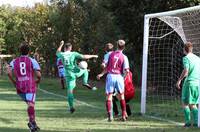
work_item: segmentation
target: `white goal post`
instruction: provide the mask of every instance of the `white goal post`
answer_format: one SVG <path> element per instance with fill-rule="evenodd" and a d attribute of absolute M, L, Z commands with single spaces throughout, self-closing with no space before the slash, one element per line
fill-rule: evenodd
<path fill-rule="evenodd" d="M 174 83 L 180 74 L 181 68 L 180 62 L 182 62 L 182 49 L 183 45 L 187 40 L 193 43 L 194 48 L 193 52 L 199 56 L 200 56 L 200 5 L 192 7 L 170 11 L 144 15 L 144 25 L 143 48 L 142 75 L 141 101 L 141 113 L 144 114 L 148 113 L 147 107 L 148 103 L 148 99 L 152 101 L 149 102 L 157 103 L 158 107 L 162 108 L 161 103 L 158 105 L 158 101 L 163 101 L 162 105 L 165 105 L 164 101 L 170 99 L 169 103 L 173 103 L 172 101 L 180 100 L 180 92 L 176 91 Z M 200 104 L 198 110 L 198 127 L 200 127 Z M 181 107 L 178 102 L 176 107 Z M 163 87 L 158 86 L 161 82 Z M 168 71 L 163 71 L 167 68 Z M 166 93 L 166 88 L 169 90 Z M 164 46 L 162 45 L 164 42 Z M 200 96 L 200 89 L 199 94 Z"/>

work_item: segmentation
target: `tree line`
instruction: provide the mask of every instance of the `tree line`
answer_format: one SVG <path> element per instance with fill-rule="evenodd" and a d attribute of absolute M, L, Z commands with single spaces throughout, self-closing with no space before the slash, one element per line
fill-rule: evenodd
<path fill-rule="evenodd" d="M 93 54 L 97 54 L 100 56 L 99 60 L 88 61 L 91 71 L 91 76 L 95 76 L 100 71 L 99 64 L 101 63 L 104 52 L 104 45 L 109 42 L 114 43 L 119 39 L 124 39 L 126 42 L 126 48 L 125 53 L 128 57 L 130 62 L 130 67 L 133 72 L 135 82 L 139 84 L 141 80 L 142 55 L 143 39 L 143 19 L 145 14 L 160 12 L 182 8 L 197 5 L 199 4 L 200 0 L 170 0 L 166 1 L 160 0 L 141 0 L 137 1 L 133 0 L 51 0 L 49 5 L 36 3 L 34 7 L 12 7 L 8 5 L 4 5 L 0 6 L 0 54 L 8 54 L 19 55 L 18 48 L 19 44 L 23 41 L 28 42 L 31 48 L 32 55 L 37 51 L 40 56 L 40 64 L 43 70 L 43 75 L 56 76 L 56 55 L 55 57 L 56 50 L 61 40 L 72 43 L 73 49 L 82 53 Z"/>

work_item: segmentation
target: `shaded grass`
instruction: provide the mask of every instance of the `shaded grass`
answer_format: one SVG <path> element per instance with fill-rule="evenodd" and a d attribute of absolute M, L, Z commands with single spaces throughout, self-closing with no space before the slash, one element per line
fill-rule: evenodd
<path fill-rule="evenodd" d="M 36 102 L 36 118 L 38 125 L 42 128 L 41 132 L 105 132 L 134 132 L 132 131 L 143 132 L 149 131 L 156 132 L 161 132 L 194 131 L 198 131 L 198 129 L 190 128 L 192 129 L 185 129 L 179 126 L 177 126 L 168 122 L 160 121 L 144 117 L 138 114 L 139 112 L 140 104 L 139 93 L 137 93 L 136 99 L 131 102 L 131 106 L 133 110 L 133 115 L 129 118 L 127 122 L 122 122 L 118 120 L 110 123 L 106 121 L 105 99 L 104 88 L 103 90 L 104 85 L 102 83 L 102 87 L 96 91 L 91 91 L 80 86 L 79 84 L 75 91 L 75 96 L 78 101 L 75 102 L 75 106 L 76 110 L 74 114 L 70 114 L 68 110 L 68 106 L 66 100 L 67 99 L 62 96 L 66 96 L 66 90 L 62 90 L 60 87 L 59 80 L 57 79 L 46 78 L 41 81 L 40 88 L 61 96 L 59 97 L 45 93 L 39 90 L 38 90 Z M 19 97 L 16 94 L 15 89 L 6 77 L 1 76 L 0 81 L 0 132 L 28 132 L 27 125 L 26 125 L 28 120 L 27 118 L 26 107 L 25 103 L 21 101 Z M 85 105 L 85 102 L 96 107 L 98 108 L 95 108 Z"/>

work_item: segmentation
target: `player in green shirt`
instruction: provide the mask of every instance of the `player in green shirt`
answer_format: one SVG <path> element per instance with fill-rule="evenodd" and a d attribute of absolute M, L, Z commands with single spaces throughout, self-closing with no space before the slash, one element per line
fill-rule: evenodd
<path fill-rule="evenodd" d="M 73 92 L 73 90 L 76 86 L 76 78 L 82 76 L 83 78 L 83 86 L 85 86 L 90 89 L 95 90 L 96 90 L 96 87 L 91 87 L 88 83 L 88 76 L 89 74 L 87 69 L 82 69 L 77 66 L 77 60 L 80 59 L 85 59 L 98 58 L 98 56 L 96 55 L 83 55 L 77 52 L 72 52 L 72 45 L 69 43 L 64 44 L 64 42 L 65 41 L 61 41 L 60 45 L 58 48 L 56 53 L 57 57 L 61 58 L 65 69 L 67 93 L 68 101 L 70 107 L 70 111 L 72 114 L 75 110 L 73 104 L 74 97 Z M 60 52 L 63 46 L 64 45 L 64 52 Z"/>
<path fill-rule="evenodd" d="M 183 70 L 181 75 L 178 80 L 176 85 L 179 90 L 180 88 L 180 84 L 183 79 L 184 78 L 185 78 L 182 89 L 182 97 L 183 107 L 184 111 L 185 123 L 184 127 L 189 127 L 191 126 L 190 111 L 192 112 L 194 120 L 193 126 L 196 127 L 197 127 L 198 121 L 198 111 L 197 107 L 199 94 L 200 74 L 200 58 L 191 52 L 193 48 L 192 43 L 188 42 L 184 45 L 184 52 L 186 55 L 187 56 L 183 57 L 183 62 L 184 70 Z"/>

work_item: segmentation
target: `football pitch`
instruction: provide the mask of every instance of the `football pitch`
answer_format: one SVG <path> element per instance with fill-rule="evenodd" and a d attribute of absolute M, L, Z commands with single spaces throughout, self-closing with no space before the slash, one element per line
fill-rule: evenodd
<path fill-rule="evenodd" d="M 58 78 L 43 78 L 37 93 L 36 102 L 36 120 L 41 129 L 41 132 L 135 132 L 133 131 L 142 132 L 167 132 L 192 131 L 199 131 L 199 128 L 194 128 L 186 129 L 179 125 L 165 121 L 161 121 L 142 116 L 139 114 L 140 104 L 140 94 L 138 91 L 136 94 L 136 98 L 130 103 L 133 110 L 132 116 L 128 118 L 127 122 L 121 122 L 118 118 L 113 122 L 107 122 L 106 116 L 105 103 L 104 85 L 99 85 L 100 88 L 96 91 L 91 91 L 78 85 L 75 91 L 75 99 L 76 97 L 75 106 L 76 110 L 74 114 L 70 114 L 66 100 L 66 90 L 61 90 Z M 28 132 L 27 124 L 28 120 L 25 103 L 16 95 L 15 89 L 6 76 L 0 76 L 0 132 Z"/>

